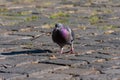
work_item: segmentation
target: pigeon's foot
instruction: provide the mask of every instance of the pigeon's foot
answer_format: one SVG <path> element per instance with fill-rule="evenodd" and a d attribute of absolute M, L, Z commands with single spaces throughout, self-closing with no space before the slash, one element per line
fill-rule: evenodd
<path fill-rule="evenodd" d="M 62 47 L 58 53 L 63 54 L 69 53 L 72 54 L 76 54 L 74 50 L 74 48 L 71 48 L 69 51 L 63 52 L 63 48 Z"/>
<path fill-rule="evenodd" d="M 66 53 L 71 54 L 76 54 L 74 50 L 75 49 L 71 49 L 71 50 L 61 53 L 64 54 L 68 54 Z"/>
<path fill-rule="evenodd" d="M 61 47 L 60 50 L 60 54 L 61 54 L 65 53 L 63 51 L 63 47 Z"/>
<path fill-rule="evenodd" d="M 75 54 L 74 48 L 70 48 L 72 49 L 68 52 L 71 54 Z"/>

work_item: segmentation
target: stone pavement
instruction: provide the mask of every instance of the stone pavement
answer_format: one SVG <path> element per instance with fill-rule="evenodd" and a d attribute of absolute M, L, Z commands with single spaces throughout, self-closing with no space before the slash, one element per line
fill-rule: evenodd
<path fill-rule="evenodd" d="M 120 1 L 118 0 L 62 0 L 0 0 L 0 57 L 0 80 L 120 80 Z M 52 40 L 51 37 L 51 32 L 53 27 L 56 22 L 60 22 L 68 25 L 74 30 L 75 34 L 75 38 L 74 47 L 77 54 L 68 54 L 70 53 L 62 54 L 58 54 L 59 48 Z M 67 45 L 64 50 L 67 51 L 69 47 Z"/>

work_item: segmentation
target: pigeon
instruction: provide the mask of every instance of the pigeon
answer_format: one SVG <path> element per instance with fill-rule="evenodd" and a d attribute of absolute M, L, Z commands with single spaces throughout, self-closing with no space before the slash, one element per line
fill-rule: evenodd
<path fill-rule="evenodd" d="M 70 51 L 68 52 L 74 53 L 73 43 L 74 39 L 74 33 L 72 29 L 71 28 L 60 23 L 56 23 L 58 24 L 55 24 L 55 26 L 52 32 L 52 38 L 53 42 L 54 42 L 60 46 L 60 53 L 62 54 L 63 53 L 63 49 L 65 48 L 62 48 L 66 45 L 70 45 Z"/>

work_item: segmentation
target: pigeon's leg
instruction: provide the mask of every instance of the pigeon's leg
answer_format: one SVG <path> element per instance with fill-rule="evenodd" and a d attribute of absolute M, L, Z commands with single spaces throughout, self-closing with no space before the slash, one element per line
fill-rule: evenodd
<path fill-rule="evenodd" d="M 74 50 L 73 43 L 69 46 L 71 46 L 70 53 L 74 53 Z"/>
<path fill-rule="evenodd" d="M 63 47 L 60 47 L 60 53 L 63 54 Z"/>

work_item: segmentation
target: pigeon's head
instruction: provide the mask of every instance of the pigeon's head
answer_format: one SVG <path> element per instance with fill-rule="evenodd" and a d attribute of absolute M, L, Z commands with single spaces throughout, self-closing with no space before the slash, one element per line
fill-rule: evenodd
<path fill-rule="evenodd" d="M 58 29 L 62 28 L 63 26 L 64 25 L 60 23 L 56 23 L 58 24 L 55 24 L 55 28 Z"/>

